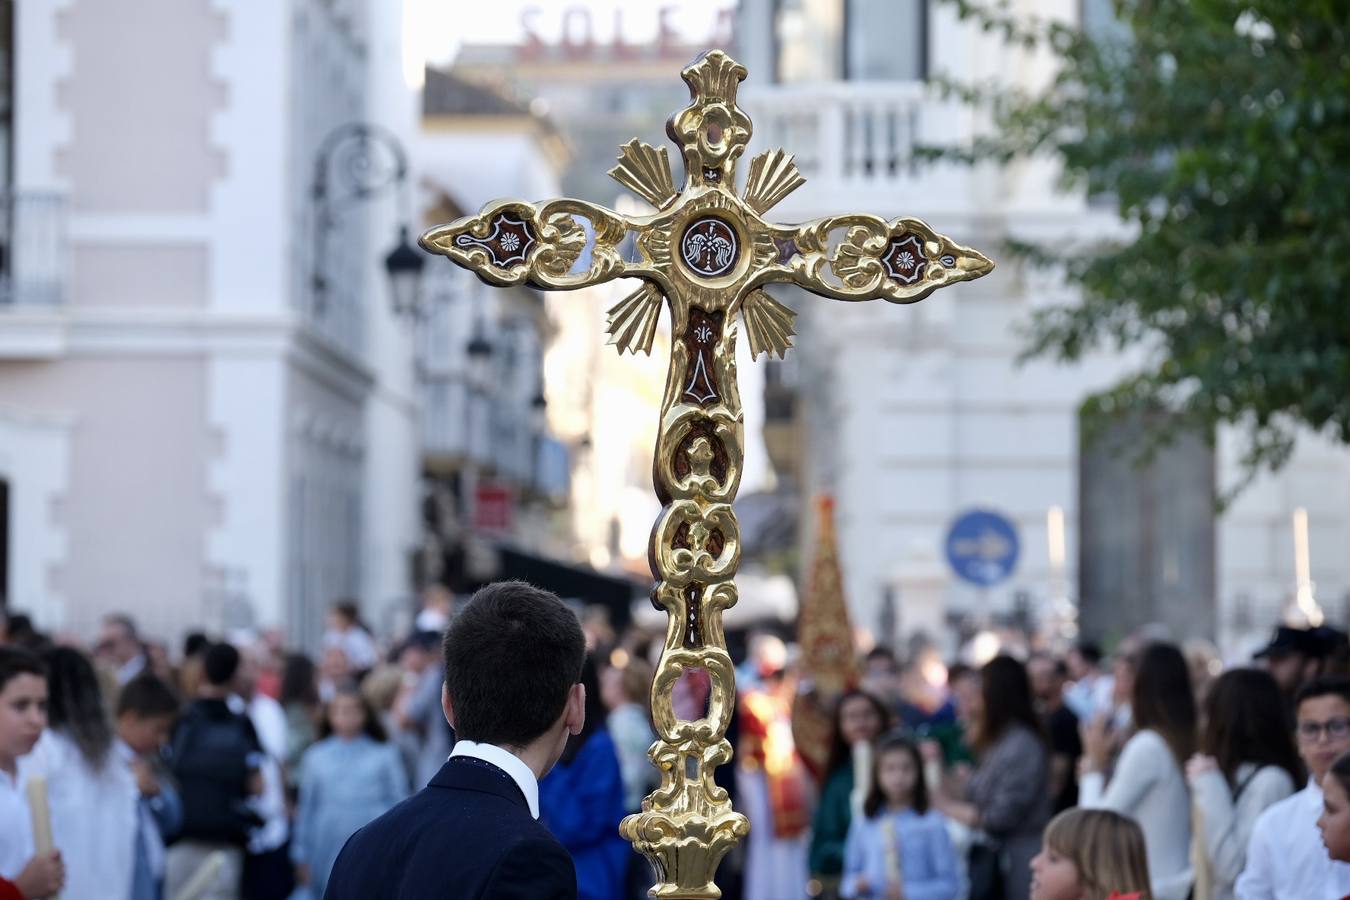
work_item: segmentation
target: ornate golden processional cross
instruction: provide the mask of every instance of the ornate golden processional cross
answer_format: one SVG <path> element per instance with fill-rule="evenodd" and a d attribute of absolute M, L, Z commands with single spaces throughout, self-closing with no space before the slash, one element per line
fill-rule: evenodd
<path fill-rule="evenodd" d="M 669 120 L 666 133 L 680 148 L 685 162 L 685 185 L 676 191 L 666 151 L 635 140 L 625 145 L 611 176 L 655 207 L 651 216 L 626 216 L 578 199 L 493 201 L 479 214 L 429 229 L 419 241 L 424 249 L 448 257 L 492 285 L 569 290 L 627 277 L 643 283 L 608 312 L 608 331 L 620 351 L 650 353 L 664 299 L 670 305 L 672 346 L 653 467 L 655 488 L 663 507 L 650 541 L 654 605 L 668 613 L 668 631 L 650 695 L 657 740 L 648 753 L 663 782 L 621 826 L 621 832 L 653 865 L 657 879 L 649 896 L 665 898 L 718 898 L 714 877 L 720 861 L 750 827 L 713 778 L 715 768 L 733 759 L 725 734 L 736 700 L 733 665 L 726 648 L 721 614 L 738 599 L 733 579 L 742 553 L 733 502 L 738 489 L 743 460 L 743 418 L 736 377 L 736 320 L 743 317 L 752 355 L 784 354 L 791 345 L 795 313 L 761 290 L 771 282 L 788 282 L 838 300 L 918 301 L 940 287 L 982 276 L 994 267 L 987 258 L 942 236 L 917 219 L 845 214 L 796 225 L 773 224 L 762 215 L 805 181 L 783 150 L 769 150 L 752 158 L 743 195 L 735 194 L 735 167 L 751 136 L 751 121 L 736 105 L 736 91 L 748 70 L 717 49 L 682 70 L 692 101 Z M 684 670 L 706 669 L 712 684 L 706 717 L 691 721 L 676 717 L 671 692 Z M 588 223 L 594 236 L 588 266 L 577 266 L 589 237 L 579 219 Z"/>

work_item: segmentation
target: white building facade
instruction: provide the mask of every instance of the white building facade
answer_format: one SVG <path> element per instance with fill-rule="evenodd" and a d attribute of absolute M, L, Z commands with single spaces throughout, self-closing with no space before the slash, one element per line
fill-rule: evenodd
<path fill-rule="evenodd" d="M 570 519 L 565 508 L 569 498 L 571 451 L 557 439 L 549 423 L 558 392 L 545 372 L 545 354 L 558 335 L 557 322 L 544 293 L 528 286 L 493 288 L 441 256 L 428 261 L 424 293 L 426 316 L 419 333 L 425 542 L 418 575 L 464 593 L 491 579 L 521 577 L 543 583 L 544 575 L 522 568 L 523 560 L 546 566 L 573 563 Z M 502 196 L 539 199 L 558 194 L 558 177 L 568 158 L 567 146 L 549 121 L 499 91 L 462 78 L 457 72 L 428 69 L 415 154 L 420 178 L 422 216 L 427 226 L 452 220 Z"/>
<path fill-rule="evenodd" d="M 85 634 L 110 610 L 130 612 L 149 633 L 174 641 L 192 628 L 283 627 L 294 644 L 314 645 L 329 602 L 354 596 L 375 616 L 409 601 L 408 562 L 417 538 L 417 414 L 409 332 L 393 315 L 381 266 L 403 217 L 394 194 L 343 210 L 319 256 L 311 191 L 319 147 L 336 126 L 372 120 L 406 141 L 415 123 L 415 95 L 403 81 L 401 4 L 346 0 L 131 2 L 39 0 L 15 5 L 11 191 L 13 252 L 7 259 L 8 294 L 0 305 L 0 477 L 7 487 L 9 551 L 4 591 L 9 609 L 31 613 L 42 627 Z M 316 298 L 315 273 L 330 287 Z"/>
<path fill-rule="evenodd" d="M 1071 368 L 1040 359 L 1017 365 L 1024 344 L 1017 329 L 1037 306 L 1074 299 L 1053 277 L 1003 260 L 991 275 L 909 306 L 840 303 L 788 291 L 778 293 L 800 312 L 798 354 L 769 379 L 795 387 L 802 493 L 834 493 L 845 587 L 857 623 L 892 641 L 921 631 L 941 639 L 960 618 L 977 625 L 1002 617 L 1065 625 L 1081 601 L 1086 632 L 1108 642 L 1123 635 L 1106 617 L 1087 629 L 1091 608 L 1128 607 L 1135 620 L 1163 620 L 1176 636 L 1214 639 L 1232 655 L 1244 651 L 1285 614 L 1296 591 L 1294 510 L 1307 511 L 1311 578 L 1331 622 L 1342 618 L 1350 585 L 1350 560 L 1340 551 L 1350 537 L 1350 451 L 1308 434 L 1284 471 L 1262 477 L 1216 520 L 1211 499 L 1237 479 L 1240 436 L 1221 432 L 1212 453 L 1200 446 L 1159 475 L 1117 471 L 1081 448 L 1078 410 L 1084 397 L 1130 371 L 1131 358 L 1103 354 Z M 739 101 L 755 123 L 749 155 L 778 145 L 794 155 L 808 182 L 773 210 L 781 222 L 851 212 L 920 217 L 942 233 L 995 255 L 1002 239 L 1108 236 L 1120 228 L 1108 210 L 1056 189 L 1053 169 L 1027 162 L 1001 169 L 920 168 L 913 160 L 914 146 L 963 142 L 989 123 L 980 113 L 937 98 L 924 80 L 938 74 L 963 82 L 1010 81 L 1033 88 L 1045 79 L 1050 61 L 1011 50 L 943 4 L 904 0 L 741 0 L 737 58 L 751 70 Z M 1015 523 L 1020 557 L 1009 579 L 984 590 L 956 579 L 944 555 L 944 538 L 955 517 L 973 508 L 997 511 Z M 1034 12 L 1074 20 L 1093 3 L 1036 3 Z M 811 556 L 810 518 L 803 518 L 803 557 Z M 1083 548 L 1085 529 L 1098 537 Z"/>

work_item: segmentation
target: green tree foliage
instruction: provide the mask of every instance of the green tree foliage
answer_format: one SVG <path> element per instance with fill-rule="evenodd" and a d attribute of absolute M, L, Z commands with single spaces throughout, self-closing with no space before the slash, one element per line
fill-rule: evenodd
<path fill-rule="evenodd" d="M 1283 463 L 1292 447 L 1292 426 L 1302 424 L 1350 443 L 1350 116 L 1350 7 L 1342 0 L 1127 0 L 1118 5 L 1116 24 L 1088 29 L 1014 19 L 988 7 L 952 0 L 962 14 L 1028 48 L 1050 47 L 1059 62 L 1058 74 L 1043 92 L 1031 95 L 985 86 L 947 87 L 992 108 L 998 129 L 969 149 L 942 152 L 973 162 L 1050 154 L 1061 163 L 1067 182 L 1115 204 L 1131 235 L 1108 245 L 1016 248 L 1040 262 L 1060 266 L 1082 290 L 1081 303 L 1044 309 L 1030 321 L 1027 355 L 1073 361 L 1095 348 L 1146 347 L 1149 360 L 1138 372 L 1087 402 L 1088 424 L 1122 411 L 1163 407 L 1177 411 L 1171 422 L 1212 433 L 1216 424 L 1237 424 L 1250 433 L 1247 472 Z"/>

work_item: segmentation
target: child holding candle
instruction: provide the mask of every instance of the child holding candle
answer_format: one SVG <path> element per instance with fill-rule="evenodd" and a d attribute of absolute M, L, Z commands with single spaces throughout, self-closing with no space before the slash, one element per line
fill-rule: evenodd
<path fill-rule="evenodd" d="M 871 786 L 863 807 L 864 817 L 852 820 L 845 846 L 844 873 L 840 893 L 843 898 L 872 898 L 884 900 L 955 900 L 960 891 L 956 858 L 943 817 L 930 810 L 921 757 L 916 744 L 902 737 L 891 736 L 883 738 L 874 756 Z"/>
<path fill-rule="evenodd" d="M 179 708 L 178 698 L 167 684 L 153 674 L 144 673 L 130 680 L 122 689 L 118 697 L 115 722 L 117 755 L 130 769 L 139 790 L 131 900 L 162 900 L 166 841 L 175 836 L 182 823 L 182 801 L 171 779 L 161 768 L 161 753 L 175 722 Z"/>
<path fill-rule="evenodd" d="M 38 853 L 33 845 L 32 816 L 18 769 L 18 758 L 31 752 L 46 726 L 47 687 L 44 666 L 35 656 L 16 648 L 0 646 L 0 878 L 8 879 L 23 897 L 34 900 L 56 894 L 64 884 L 64 869 L 59 851 L 51 849 Z M 0 882 L 0 898 L 6 887 Z"/>
<path fill-rule="evenodd" d="M 43 654 L 49 692 L 48 727 L 20 768 L 28 777 L 45 776 L 50 803 L 50 826 L 56 845 L 69 865 L 61 900 L 130 900 L 134 865 L 138 794 L 132 772 L 116 758 L 112 724 L 106 710 L 98 677 L 90 660 L 74 647 L 57 646 Z"/>

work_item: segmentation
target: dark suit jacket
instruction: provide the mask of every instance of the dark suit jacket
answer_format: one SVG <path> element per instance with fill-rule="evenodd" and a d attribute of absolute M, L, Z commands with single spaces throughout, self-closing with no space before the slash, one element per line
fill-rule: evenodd
<path fill-rule="evenodd" d="M 503 771 L 483 761 L 466 757 L 452 757 L 424 789 L 359 830 L 342 849 L 329 878 L 324 900 L 576 900 L 577 884 L 572 860 L 561 844 L 530 813 L 528 804 L 515 782 Z"/>

